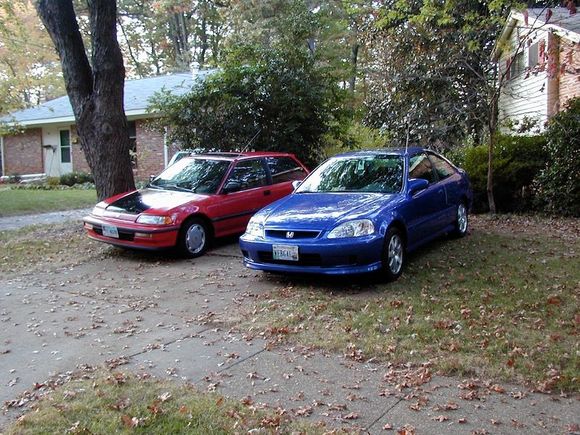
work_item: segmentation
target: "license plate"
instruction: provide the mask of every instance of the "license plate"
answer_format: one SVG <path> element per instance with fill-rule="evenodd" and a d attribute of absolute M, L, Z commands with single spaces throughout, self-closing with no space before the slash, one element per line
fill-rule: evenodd
<path fill-rule="evenodd" d="M 295 261 L 299 260 L 298 246 L 288 245 L 273 245 L 272 250 L 273 248 L 273 260 Z"/>
<path fill-rule="evenodd" d="M 102 232 L 103 236 L 115 238 L 119 238 L 117 227 L 114 226 L 104 225 L 102 227 Z"/>

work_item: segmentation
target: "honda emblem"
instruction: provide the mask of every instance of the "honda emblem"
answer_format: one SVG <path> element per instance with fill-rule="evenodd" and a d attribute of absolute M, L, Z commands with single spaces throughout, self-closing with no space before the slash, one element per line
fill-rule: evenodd
<path fill-rule="evenodd" d="M 290 231 L 286 232 L 286 237 L 287 239 L 291 239 L 294 238 L 295 233 L 293 231 Z"/>

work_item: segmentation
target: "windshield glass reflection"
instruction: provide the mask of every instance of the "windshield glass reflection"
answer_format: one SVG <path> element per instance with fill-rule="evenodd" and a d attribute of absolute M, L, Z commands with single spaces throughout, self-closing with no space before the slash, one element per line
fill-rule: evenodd
<path fill-rule="evenodd" d="M 384 156 L 363 156 L 338 158 L 327 161 L 308 177 L 296 191 L 296 193 L 323 192 L 356 192 L 397 193 L 401 191 L 403 183 L 403 159 L 399 156 L 382 155 Z"/>
<path fill-rule="evenodd" d="M 208 159 L 188 158 L 184 158 L 169 167 L 150 183 L 149 187 L 191 192 L 199 193 L 216 194 L 220 184 L 225 175 L 230 164 L 230 161 Z"/>

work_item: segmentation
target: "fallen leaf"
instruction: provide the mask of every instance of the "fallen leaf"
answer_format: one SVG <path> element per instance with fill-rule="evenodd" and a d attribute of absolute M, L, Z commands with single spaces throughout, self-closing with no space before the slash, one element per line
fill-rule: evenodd
<path fill-rule="evenodd" d="M 125 427 L 129 428 L 133 428 L 138 426 L 139 424 L 139 419 L 135 417 L 131 417 L 127 415 L 122 415 L 121 419 Z"/>
<path fill-rule="evenodd" d="M 166 392 L 158 396 L 158 398 L 161 402 L 165 402 L 169 400 L 172 396 L 170 392 Z"/>

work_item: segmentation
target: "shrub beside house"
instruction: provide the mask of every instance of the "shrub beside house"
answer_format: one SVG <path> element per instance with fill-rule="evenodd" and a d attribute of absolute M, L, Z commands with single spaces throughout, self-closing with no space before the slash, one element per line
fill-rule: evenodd
<path fill-rule="evenodd" d="M 70 172 L 89 172 L 89 168 L 81 149 L 75 126 L 75 118 L 67 95 L 34 107 L 18 111 L 0 118 L 0 130 L 10 131 L 0 136 L 0 175 L 6 177 L 19 175 L 20 177 L 44 175 L 48 177 L 59 177 Z M 130 136 L 133 141 L 134 169 L 136 179 L 142 181 L 148 179 L 149 175 L 159 173 L 167 164 L 171 156 L 176 150 L 176 146 L 165 142 L 165 134 L 149 127 L 149 121 L 156 115 L 148 112 L 149 99 L 157 92 L 169 92 L 176 95 L 181 95 L 191 90 L 195 83 L 203 80 L 211 71 L 207 70 L 125 81 L 124 106 L 129 125 Z"/>

